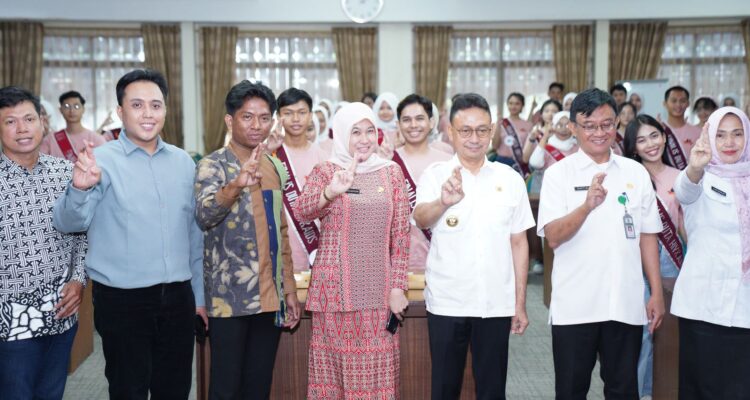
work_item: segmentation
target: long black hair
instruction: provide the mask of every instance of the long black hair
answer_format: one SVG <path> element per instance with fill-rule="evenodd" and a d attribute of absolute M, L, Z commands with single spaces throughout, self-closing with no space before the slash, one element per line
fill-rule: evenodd
<path fill-rule="evenodd" d="M 642 126 L 647 125 L 654 128 L 660 132 L 660 134 L 666 138 L 666 134 L 664 129 L 658 121 L 652 117 L 646 114 L 640 114 L 628 124 L 626 128 L 623 142 L 624 156 L 642 163 L 641 157 L 637 154 L 636 147 L 636 143 L 639 130 Z M 661 159 L 665 165 L 672 166 L 667 153 L 666 142 L 665 147 Z"/>

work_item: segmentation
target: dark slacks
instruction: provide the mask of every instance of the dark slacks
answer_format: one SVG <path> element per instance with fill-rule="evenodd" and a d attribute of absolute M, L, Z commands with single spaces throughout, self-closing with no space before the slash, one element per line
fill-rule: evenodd
<path fill-rule="evenodd" d="M 723 399 L 730 400 L 750 399 L 750 329 L 722 326 L 702 321 L 680 318 L 679 323 L 679 400 L 706 400 Z"/>
<path fill-rule="evenodd" d="M 221 318 L 209 318 L 209 332 L 211 349 L 209 400 L 269 399 L 275 359 L 280 337 L 281 329 L 274 325 L 274 311 L 248 316 Z"/>
<path fill-rule="evenodd" d="M 150 398 L 155 400 L 164 399 L 187 399 L 191 388 L 194 334 L 195 302 L 190 281 L 133 289 L 122 289 L 110 287 L 97 282 L 93 284 L 94 324 L 101 337 L 106 366 L 105 375 L 109 384 L 110 399 L 144 399 Z"/>
<path fill-rule="evenodd" d="M 472 357 L 472 370 L 476 385 L 476 396 L 477 400 L 505 399 L 508 358 L 508 345 L 511 317 L 493 318 L 455 317 L 436 315 L 428 312 L 427 317 L 430 349 L 432 364 L 431 395 L 433 400 L 451 400 L 460 398 L 461 390 L 468 349 L 470 345 Z"/>
<path fill-rule="evenodd" d="M 39 400 L 58 400 L 63 398 L 72 345 L 78 328 L 78 323 L 68 330 L 60 334 L 32 338 L 13 341 L 0 341 L 0 400 L 30 399 Z"/>
<path fill-rule="evenodd" d="M 626 324 L 614 321 L 570 325 L 552 325 L 553 357 L 554 361 L 556 400 L 585 400 L 590 387 L 592 371 L 598 356 L 600 363 L 600 376 L 604 383 L 604 395 L 607 400 L 635 400 L 639 399 L 637 373 L 637 368 L 641 344 L 642 326 Z"/>

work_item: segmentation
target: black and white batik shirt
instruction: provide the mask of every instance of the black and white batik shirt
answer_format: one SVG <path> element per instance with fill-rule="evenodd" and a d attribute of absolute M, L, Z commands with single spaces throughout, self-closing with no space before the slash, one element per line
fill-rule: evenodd
<path fill-rule="evenodd" d="M 87 277 L 85 272 L 84 259 L 87 249 L 87 239 L 85 234 L 64 234 L 54 229 L 52 223 L 54 202 L 66 189 L 72 175 L 72 164 L 65 160 L 41 154 L 35 167 L 30 171 L 12 161 L 2 154 L 0 158 L 0 341 L 11 341 L 64 333 L 77 322 L 77 314 L 61 320 L 55 320 L 54 305 L 60 301 L 60 292 L 64 284 L 71 280 L 85 284 Z"/>

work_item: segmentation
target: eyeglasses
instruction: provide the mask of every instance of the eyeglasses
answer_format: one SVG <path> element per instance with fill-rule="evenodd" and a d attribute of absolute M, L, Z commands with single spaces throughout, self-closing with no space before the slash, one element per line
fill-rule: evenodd
<path fill-rule="evenodd" d="M 599 128 L 604 132 L 609 132 L 615 128 L 615 122 L 611 120 L 607 120 L 600 124 L 591 123 L 581 124 L 576 123 L 576 125 L 580 126 L 586 134 L 592 134 L 596 133 Z"/>
<path fill-rule="evenodd" d="M 71 104 L 65 103 L 61 106 L 65 109 L 68 110 L 72 109 L 79 110 L 84 106 L 80 104 Z"/>
<path fill-rule="evenodd" d="M 483 126 L 475 129 L 465 127 L 460 129 L 456 129 L 460 137 L 466 139 L 471 137 L 476 132 L 477 137 L 481 139 L 489 137 L 492 131 L 490 127 Z"/>

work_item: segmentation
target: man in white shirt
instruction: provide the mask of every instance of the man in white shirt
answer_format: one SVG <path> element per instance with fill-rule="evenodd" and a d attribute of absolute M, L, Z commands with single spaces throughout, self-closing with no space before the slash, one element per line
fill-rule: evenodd
<path fill-rule="evenodd" d="M 528 255 L 526 232 L 534 223 L 524 182 L 518 173 L 504 164 L 488 162 L 485 155 L 494 130 L 488 103 L 479 95 L 469 93 L 454 98 L 450 114 L 450 134 L 457 153 L 451 160 L 434 163 L 423 172 L 418 184 L 414 220 L 419 229 L 432 229 L 432 239 L 426 263 L 427 286 L 425 291 L 432 369 L 431 399 L 456 399 L 460 396 L 467 349 L 470 344 L 477 398 L 505 399 L 509 333 L 523 334 L 528 324 L 525 308 Z"/>
<path fill-rule="evenodd" d="M 555 371 L 556 399 L 585 399 L 590 386 L 591 374 L 598 355 L 606 399 L 638 399 L 637 366 L 641 344 L 642 326 L 648 322 L 652 331 L 658 327 L 664 314 L 664 304 L 660 277 L 657 235 L 662 229 L 652 184 L 648 173 L 641 164 L 612 153 L 610 148 L 616 135 L 616 105 L 609 93 L 593 88 L 580 93 L 572 103 L 569 127 L 577 137 L 580 150 L 550 167 L 546 172 L 540 195 L 538 234 L 545 237 L 554 251 L 550 313 Z M 644 308 L 644 285 L 642 269 L 652 289 L 652 297 Z"/>

